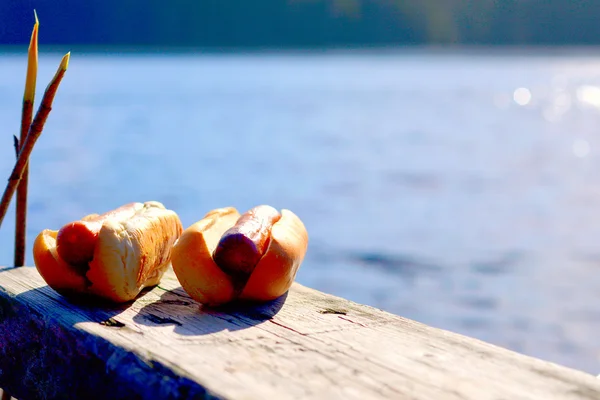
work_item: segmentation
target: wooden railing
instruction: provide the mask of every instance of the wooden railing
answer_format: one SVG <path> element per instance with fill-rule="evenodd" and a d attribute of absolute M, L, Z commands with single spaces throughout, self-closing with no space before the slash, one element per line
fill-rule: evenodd
<path fill-rule="evenodd" d="M 313 399 L 474 399 L 575 399 L 600 400 L 600 381 L 592 375 L 522 355 L 467 337 L 430 327 L 398 316 L 332 296 L 295 284 L 286 296 L 266 305 L 229 307 L 217 310 L 202 308 L 183 292 L 173 274 L 168 272 L 160 286 L 144 294 L 131 305 L 113 307 L 70 303 L 47 287 L 33 267 L 0 268 L 0 385 L 20 400 L 65 398 L 72 399 Z"/>

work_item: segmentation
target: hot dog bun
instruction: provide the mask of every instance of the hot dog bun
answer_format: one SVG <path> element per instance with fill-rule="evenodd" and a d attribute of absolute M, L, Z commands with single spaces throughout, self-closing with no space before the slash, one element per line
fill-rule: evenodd
<path fill-rule="evenodd" d="M 160 202 L 145 202 L 130 219 L 106 219 L 102 224 L 94 250 L 94 257 L 85 270 L 65 262 L 56 251 L 56 231 L 45 230 L 38 235 L 34 244 L 34 260 L 38 270 L 48 285 L 62 294 L 89 294 L 117 302 L 125 302 L 134 299 L 144 288 L 158 284 L 170 263 L 172 246 L 183 230 L 179 218 L 175 212 L 168 210 Z"/>
<path fill-rule="evenodd" d="M 35 265 L 38 271 L 46 283 L 53 289 L 61 294 L 66 295 L 73 293 L 84 293 L 87 285 L 85 276 L 77 272 L 77 269 L 64 262 L 58 255 L 56 245 L 57 230 L 53 230 L 45 229 L 35 239 L 33 247 L 33 253 Z"/>
<path fill-rule="evenodd" d="M 251 275 L 240 297 L 244 299 L 256 301 L 265 301 L 272 300 L 281 296 L 291 287 L 308 247 L 308 233 L 302 221 L 291 210 L 283 209 L 281 213 L 281 219 L 273 225 L 271 232 L 271 238 L 268 248 Z"/>
<path fill-rule="evenodd" d="M 233 283 L 228 275 L 217 266 L 213 259 L 212 255 L 223 233 L 235 224 L 240 215 L 236 209 L 231 207 L 227 207 L 214 210 L 206 214 L 204 218 L 187 228 L 183 233 L 173 248 L 172 261 L 173 269 L 182 287 L 192 298 L 201 303 L 209 305 L 216 305 L 226 303 L 232 300 L 235 296 Z"/>
<path fill-rule="evenodd" d="M 222 235 L 234 225 L 241 215 L 236 209 L 229 207 L 211 211 L 203 219 L 186 229 L 174 247 L 172 262 L 173 268 L 183 288 L 192 298 L 201 303 L 211 305 L 223 304 L 237 299 L 253 301 L 268 301 L 283 295 L 292 285 L 299 267 L 302 262 L 308 246 L 308 236 L 305 226 L 295 214 L 288 210 L 282 210 L 281 217 L 272 227 L 268 247 L 246 282 L 237 290 L 239 283 L 235 281 L 235 277 L 223 271 L 213 260 L 213 253 Z"/>

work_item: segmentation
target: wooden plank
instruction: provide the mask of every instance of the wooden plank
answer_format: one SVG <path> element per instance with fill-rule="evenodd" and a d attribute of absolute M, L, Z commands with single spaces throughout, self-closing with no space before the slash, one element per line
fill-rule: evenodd
<path fill-rule="evenodd" d="M 203 308 L 189 298 L 180 288 L 172 272 L 168 272 L 160 286 L 146 293 L 132 304 L 115 308 L 70 303 L 47 287 L 33 267 L 0 269 L 0 385 L 20 399 L 87 398 L 135 399 L 144 398 L 304 399 L 309 398 L 345 399 L 381 398 L 402 399 L 495 399 L 600 399 L 600 381 L 591 375 L 525 356 L 460 335 L 433 328 L 369 307 L 357 304 L 295 284 L 286 297 L 264 306 L 231 307 L 218 310 Z"/>

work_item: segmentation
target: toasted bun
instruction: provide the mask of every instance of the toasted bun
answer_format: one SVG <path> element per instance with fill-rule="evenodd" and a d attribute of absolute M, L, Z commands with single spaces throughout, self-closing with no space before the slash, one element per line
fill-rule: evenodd
<path fill-rule="evenodd" d="M 183 230 L 179 219 L 176 213 L 166 209 L 162 204 L 155 202 L 144 203 L 144 208 L 132 218 L 124 221 L 113 221 L 109 220 L 103 223 L 94 252 L 94 258 L 89 264 L 90 268 L 86 275 L 91 282 L 90 292 L 110 299 L 114 301 L 127 301 L 136 297 L 143 288 L 158 284 L 164 273 L 170 264 L 172 246 Z"/>
<path fill-rule="evenodd" d="M 195 300 L 203 304 L 214 305 L 230 302 L 234 297 L 234 289 L 230 277 L 217 266 L 213 260 L 212 254 L 224 232 L 235 224 L 240 215 L 235 208 L 228 207 L 214 210 L 205 215 L 205 217 L 185 230 L 173 248 L 172 261 L 173 270 L 184 290 Z"/>
<path fill-rule="evenodd" d="M 135 215 L 128 219 L 109 219 L 104 222 L 98 236 L 98 240 L 94 249 L 94 258 L 89 264 L 89 269 L 84 271 L 68 264 L 61 259 L 56 251 L 56 231 L 46 230 L 39 234 L 34 245 L 34 258 L 37 269 L 49 286 L 63 294 L 74 293 L 95 295 L 116 302 L 125 302 L 134 299 L 144 287 L 157 285 L 170 263 L 172 246 L 183 230 L 179 218 L 175 212 L 166 209 L 160 202 L 148 202 L 143 204 Z"/>
<path fill-rule="evenodd" d="M 257 265 L 250 277 L 240 297 L 242 299 L 256 301 L 266 301 L 275 299 L 288 291 L 304 258 L 308 245 L 308 234 L 302 221 L 291 211 L 284 209 L 281 212 L 281 219 L 273 225 L 271 232 L 271 238 L 268 249 Z"/>
<path fill-rule="evenodd" d="M 86 289 L 86 278 L 73 267 L 63 261 L 58 255 L 56 248 L 56 239 L 58 231 L 46 229 L 41 232 L 35 239 L 33 249 L 34 262 L 38 271 L 46 283 L 53 289 L 62 294 L 67 295 L 71 293 L 83 293 Z"/>
<path fill-rule="evenodd" d="M 213 253 L 223 233 L 235 224 L 240 215 L 234 208 L 229 207 L 211 211 L 203 219 L 186 229 L 174 247 L 172 261 L 173 268 L 184 290 L 195 300 L 203 304 L 218 305 L 237 299 L 253 301 L 268 301 L 283 295 L 292 285 L 299 267 L 302 262 L 308 246 L 308 236 L 305 226 L 295 214 L 288 210 L 282 210 L 280 220 L 273 225 L 268 248 L 240 292 L 236 292 L 232 277 L 221 270 L 213 260 Z"/>

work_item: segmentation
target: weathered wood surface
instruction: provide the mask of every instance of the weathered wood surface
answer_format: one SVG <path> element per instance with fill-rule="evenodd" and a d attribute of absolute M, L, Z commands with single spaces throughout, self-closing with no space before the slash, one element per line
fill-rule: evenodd
<path fill-rule="evenodd" d="M 153 398 L 299 399 L 316 398 L 331 399 L 374 398 L 439 400 L 460 399 L 493 400 L 542 399 L 600 399 L 600 380 L 591 375 L 525 356 L 466 337 L 430 327 L 372 308 L 360 305 L 295 284 L 287 296 L 268 305 L 217 310 L 204 309 L 192 301 L 180 288 L 173 274 L 168 272 L 161 285 L 127 306 L 105 308 L 70 303 L 47 287 L 33 267 L 0 269 L 0 385 L 22 400 L 42 398 L 122 399 Z"/>

